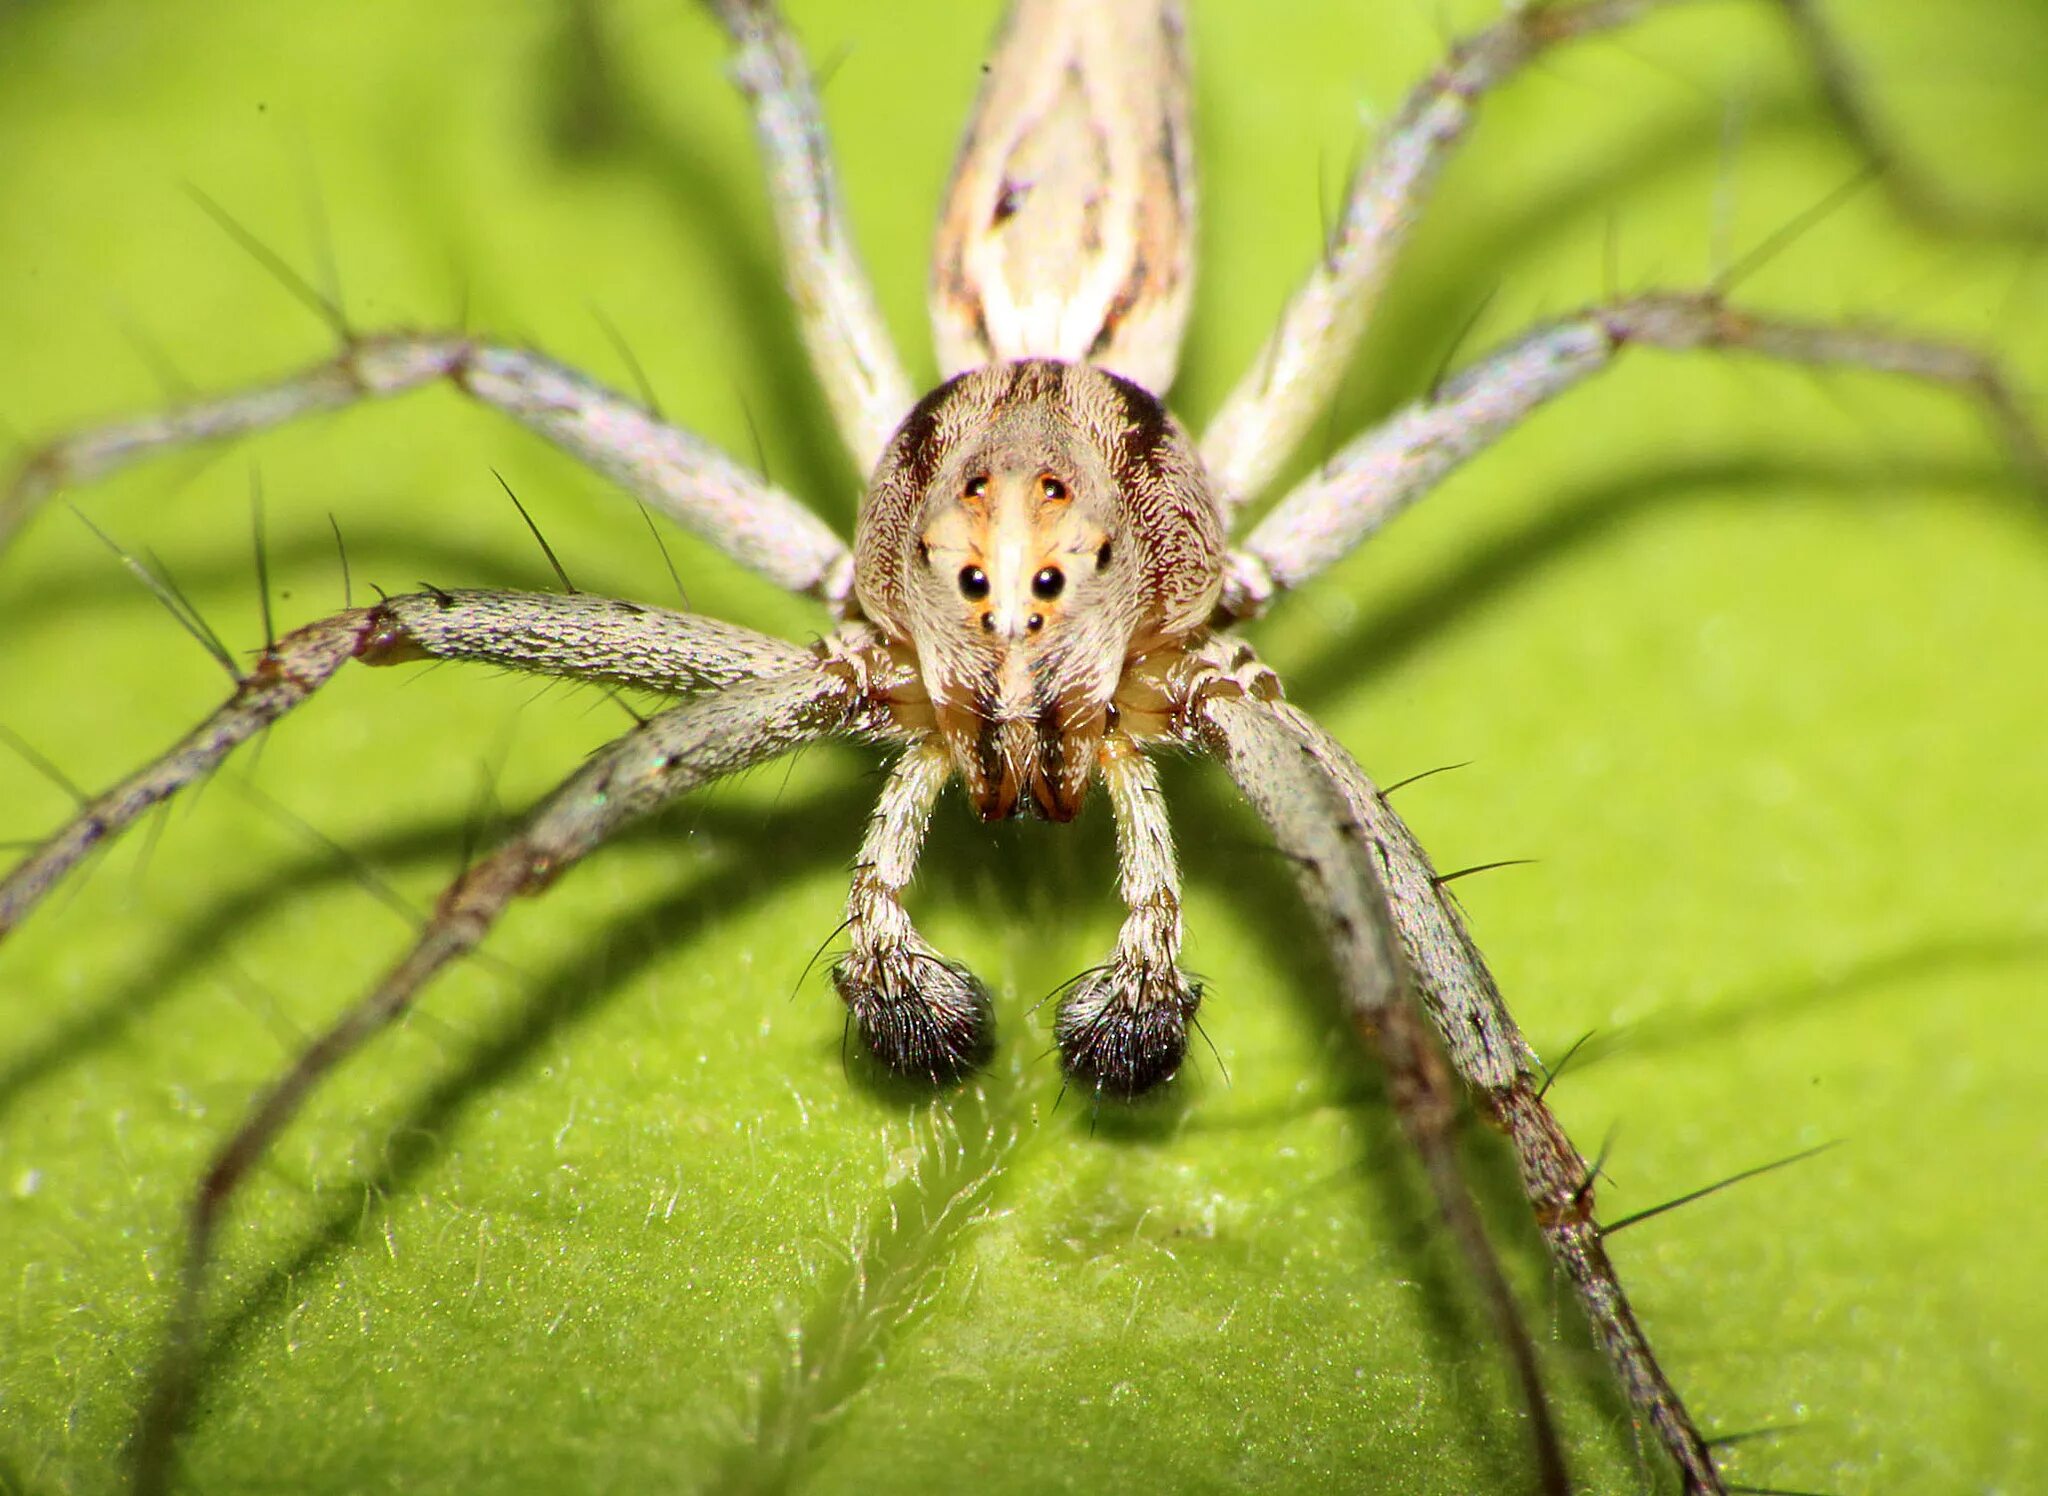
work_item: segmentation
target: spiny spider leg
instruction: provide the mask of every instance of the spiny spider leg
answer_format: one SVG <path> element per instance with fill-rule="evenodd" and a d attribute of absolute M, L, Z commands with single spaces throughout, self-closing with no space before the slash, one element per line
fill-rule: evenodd
<path fill-rule="evenodd" d="M 1226 769 L 1296 867 L 1306 900 L 1326 931 L 1345 1011 L 1385 1071 L 1395 1117 L 1420 1157 L 1439 1210 L 1471 1269 L 1512 1362 L 1530 1416 L 1539 1486 L 1549 1496 L 1563 1496 L 1572 1489 L 1532 1339 L 1464 1180 L 1455 1144 L 1460 1088 L 1442 1048 L 1423 1020 L 1413 956 L 1395 944 L 1407 932 L 1385 891 L 1368 837 L 1326 764 L 1310 751 L 1296 724 L 1273 707 L 1278 685 L 1268 675 L 1245 688 L 1236 681 L 1222 682 L 1198 702 L 1191 728 Z"/>
<path fill-rule="evenodd" d="M 163 1359 L 156 1371 L 136 1439 L 136 1484 L 144 1492 L 162 1490 L 170 1479 L 172 1454 L 200 1348 L 204 1292 L 216 1231 L 241 1182 L 328 1074 L 404 1013 L 431 977 L 475 947 L 516 897 L 538 892 L 616 832 L 706 782 L 735 773 L 824 736 L 859 730 L 860 693 L 853 677 L 807 656 L 803 667 L 766 678 L 742 681 L 660 713 L 596 753 L 534 810 L 523 829 L 454 880 L 440 897 L 417 942 L 376 987 L 309 1044 L 215 1153 L 190 1203 L 188 1239 Z"/>
<path fill-rule="evenodd" d="M 777 8 L 767 0 L 708 0 L 711 10 L 737 47 L 732 74 L 750 101 L 800 331 L 842 437 L 862 474 L 870 471 L 916 396 L 884 324 L 846 223 L 815 88 L 805 59 Z"/>
<path fill-rule="evenodd" d="M 1414 88 L 1353 180 L 1320 259 L 1281 312 L 1280 321 L 1204 432 L 1200 450 L 1227 513 L 1263 492 L 1330 400 L 1375 307 L 1389 273 L 1434 183 L 1476 117 L 1478 103 L 1554 45 L 1621 26 L 1675 0 L 1592 0 L 1581 5 L 1514 5 L 1501 21 L 1458 42 L 1434 74 Z"/>
<path fill-rule="evenodd" d="M 1111 960 L 1076 984 L 1059 1005 L 1055 1030 L 1065 1073 L 1074 1082 L 1117 1097 L 1147 1093 L 1177 1072 L 1187 1049 L 1187 1029 L 1199 1004 L 1202 989 L 1178 968 L 1182 932 L 1179 869 L 1155 766 L 1126 737 L 1114 733 L 1105 739 L 1100 754 L 1101 773 L 1116 817 L 1120 894 L 1128 909 Z"/>
<path fill-rule="evenodd" d="M 307 415 L 443 381 L 506 413 L 779 585 L 840 605 L 850 591 L 850 559 L 844 543 L 810 509 L 689 433 L 665 424 L 631 401 L 541 354 L 490 345 L 462 335 L 394 331 L 350 338 L 339 356 L 274 383 L 56 437 L 32 453 L 0 498 L 0 547 L 57 490 L 101 477 L 149 456 L 259 431 Z M 845 228 L 814 91 L 800 53 L 774 7 L 763 0 L 711 0 L 712 8 L 737 45 L 735 76 L 752 102 L 803 335 L 843 435 L 859 468 L 870 469 L 914 397 Z"/>
<path fill-rule="evenodd" d="M 1441 1039 L 1444 1054 L 1487 1114 L 1507 1133 L 1516 1152 L 1522 1186 L 1553 1261 L 1568 1277 L 1634 1411 L 1649 1423 L 1677 1466 L 1688 1492 L 1722 1492 L 1726 1488 L 1697 1424 L 1659 1365 L 1607 1254 L 1595 1219 L 1593 1175 L 1542 1098 L 1543 1076 L 1476 945 L 1418 841 L 1346 750 L 1314 721 L 1276 696 L 1262 709 L 1285 728 L 1341 794 L 1345 825 L 1362 846 L 1371 848 L 1380 902 L 1403 952 L 1407 978 Z M 1208 714 L 1224 732 L 1244 713 L 1212 702 Z"/>
<path fill-rule="evenodd" d="M 352 658 L 376 665 L 428 659 L 468 660 L 585 681 L 598 681 L 678 695 L 757 678 L 818 671 L 817 656 L 783 641 L 733 624 L 638 604 L 587 596 L 475 591 L 452 591 L 402 596 L 319 620 L 281 637 L 242 678 L 227 702 L 158 759 L 81 807 L 79 815 L 0 879 L 0 939 L 82 859 L 150 809 L 211 772 L 237 747 L 298 706 Z"/>
<path fill-rule="evenodd" d="M 838 603 L 850 587 L 850 557 L 844 542 L 809 509 L 696 436 L 656 419 L 632 401 L 537 353 L 495 346 L 460 335 L 394 332 L 356 338 L 336 357 L 278 382 L 55 438 L 33 453 L 0 500 L 0 548 L 52 493 L 165 452 L 266 429 L 304 416 L 445 381 L 490 407 L 500 410 L 689 528 L 743 564 L 790 590 Z"/>
<path fill-rule="evenodd" d="M 908 749 L 892 768 L 861 845 L 848 900 L 849 953 L 833 967 L 832 980 L 870 1049 L 895 1072 L 942 1083 L 986 1062 L 994 1049 L 994 1022 L 989 991 L 964 966 L 943 957 L 916 931 L 900 899 L 913 876 L 935 802 L 954 770 L 943 742 L 931 738 Z"/>
<path fill-rule="evenodd" d="M 1222 608 L 1236 617 L 1256 614 L 1271 596 L 1323 571 L 1458 467 L 1503 438 L 1541 405 L 1611 367 L 1625 349 L 1638 345 L 1674 351 L 1728 350 L 1806 366 L 1848 368 L 1911 378 L 1955 390 L 1980 404 L 2027 480 L 2048 492 L 2048 450 L 1995 361 L 1968 347 L 1853 326 L 1833 326 L 1747 313 L 1727 306 L 1713 291 L 1648 293 L 1597 306 L 1524 334 L 1350 443 L 1283 498 L 1256 526 L 1233 557 Z"/>

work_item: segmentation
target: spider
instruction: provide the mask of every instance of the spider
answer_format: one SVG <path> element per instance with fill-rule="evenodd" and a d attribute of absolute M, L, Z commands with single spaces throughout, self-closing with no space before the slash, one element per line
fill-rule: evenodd
<path fill-rule="evenodd" d="M 1102 1078 L 1120 1086 L 1126 1082 L 1132 1086 L 1144 1078 L 1151 1078 L 1151 1072 L 1157 1072 L 1157 1070 L 1166 1070 L 1171 1067 L 1171 1055 L 1160 1055 L 1157 1045 L 1148 1051 L 1144 1045 L 1139 1045 L 1139 1050 L 1143 1059 L 1148 1059 L 1152 1066 L 1147 1070 L 1141 1066 L 1138 1071 L 1127 1066 L 1121 1079 L 1115 1074 L 1102 1075 L 1102 1066 L 1098 1065 L 1094 1071 L 1094 1078 Z M 1370 965 L 1370 954 L 1363 951 L 1354 951 L 1341 969 L 1350 975 L 1356 976 Z M 921 1051 L 914 1063 L 923 1068 L 932 1068 L 932 1054 Z M 1344 854 L 1339 850 L 1330 850 L 1326 857 L 1320 860 L 1326 863 L 1330 861 L 1340 861 Z M 440 598 L 431 592 L 428 594 L 424 594 L 434 609 L 440 609 Z M 1284 766 L 1274 766 L 1274 775 L 1280 775 L 1283 780 L 1286 773 Z M 1274 782 L 1271 777 L 1265 777 L 1259 782 L 1268 785 Z M 1056 800 L 1053 809 L 1065 809 Z M 582 605 L 557 605 L 557 607 L 582 607 Z M 696 578 L 692 569 L 692 585 Z M 965 587 L 965 580 L 957 583 Z M 1100 787 L 1093 792 L 1100 794 Z M 1032 574 L 1032 580 L 1036 580 L 1036 574 Z M 975 600 L 975 598 L 963 598 L 963 600 Z M 1145 1074 L 1139 1074 L 1139 1070 L 1145 1070 Z M 1048 792 L 1057 794 L 1057 789 Z M 957 578 L 962 574 L 953 574 Z M 1360 877 L 1364 877 L 1364 873 L 1360 873 Z M 997 803 L 997 809 L 1002 806 Z M 1036 847 L 1036 842 L 1031 845 Z M 1082 1074 L 1087 1074 L 1084 1069 Z"/>

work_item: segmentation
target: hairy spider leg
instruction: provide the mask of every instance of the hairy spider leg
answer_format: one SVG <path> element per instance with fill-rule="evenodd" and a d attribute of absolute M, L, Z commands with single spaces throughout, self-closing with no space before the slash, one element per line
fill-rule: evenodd
<path fill-rule="evenodd" d="M 1727 306 L 1714 291 L 1646 293 L 1592 308 L 1523 334 L 1345 446 L 1276 504 L 1231 556 L 1222 609 L 1236 616 L 1254 616 L 1274 596 L 1324 571 L 1465 463 L 1499 442 L 1541 406 L 1610 368 L 1625 350 L 1637 345 L 1679 352 L 1729 350 L 1800 366 L 1844 368 L 1907 378 L 1954 391 L 1978 403 L 2024 478 L 2048 495 L 2048 449 L 1995 360 L 1967 347 L 1851 326 L 1820 324 L 1750 313 Z"/>
<path fill-rule="evenodd" d="M 501 347 L 460 335 L 392 332 L 354 338 L 339 355 L 274 383 L 185 404 L 166 412 L 91 428 L 54 438 L 32 453 L 0 499 L 0 547 L 55 492 L 163 453 L 261 431 L 304 416 L 445 381 L 485 405 L 503 412 L 785 589 L 837 603 L 850 587 L 850 555 L 843 541 L 802 503 L 744 468 L 699 437 L 661 421 L 625 397 L 538 353 Z"/>

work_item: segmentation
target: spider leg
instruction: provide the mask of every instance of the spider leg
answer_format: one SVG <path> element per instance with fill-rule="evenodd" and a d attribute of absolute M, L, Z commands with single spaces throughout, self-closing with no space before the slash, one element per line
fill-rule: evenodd
<path fill-rule="evenodd" d="M 698 786 L 854 726 L 859 695 L 850 677 L 807 656 L 799 668 L 762 679 L 744 680 L 660 713 L 592 756 L 533 812 L 522 830 L 467 870 L 444 891 L 414 945 L 375 989 L 345 1011 L 256 1102 L 213 1157 L 189 1205 L 189 1235 L 166 1344 L 136 1436 L 137 1487 L 148 1492 L 164 1488 L 199 1349 L 203 1292 L 219 1225 L 241 1182 L 328 1074 L 408 1010 L 429 979 L 476 946 L 516 897 L 538 892 L 617 831 Z"/>
<path fill-rule="evenodd" d="M 1953 390 L 1978 402 L 2027 480 L 2048 491 L 2048 450 L 1995 361 L 1970 348 L 1854 326 L 1820 324 L 1741 312 L 1710 291 L 1645 293 L 1601 305 L 1532 331 L 1472 366 L 1345 447 L 1279 502 L 1232 557 L 1222 607 L 1235 616 L 1255 615 L 1273 595 L 1323 571 L 1457 467 L 1498 441 L 1543 404 L 1612 366 L 1622 351 L 1637 344 L 1674 351 L 1720 350 L 1745 352 L 1788 363 L 1899 375 Z"/>
<path fill-rule="evenodd" d="M 1257 496 L 1281 469 L 1332 396 L 1377 303 L 1390 270 L 1434 183 L 1475 118 L 1479 102 L 1556 44 L 1616 28 L 1674 0 L 1591 0 L 1587 3 L 1513 5 L 1503 19 L 1457 43 L 1439 69 L 1410 92 L 1369 159 L 1354 177 L 1320 259 L 1286 305 L 1276 328 L 1215 416 L 1200 445 L 1226 511 Z"/>
<path fill-rule="evenodd" d="M 0 940 L 81 860 L 150 809 L 211 772 L 229 753 L 304 701 L 351 658 L 378 665 L 430 659 L 468 660 L 563 677 L 680 694 L 818 669 L 817 656 L 783 641 L 721 621 L 592 596 L 472 591 L 447 591 L 403 596 L 313 622 L 278 639 L 240 680 L 227 702 L 158 759 L 82 806 L 75 818 L 0 878 Z"/>
<path fill-rule="evenodd" d="M 942 740 L 934 736 L 909 748 L 893 767 L 863 839 L 848 899 L 849 952 L 833 968 L 832 979 L 870 1050 L 893 1071 L 941 1085 L 983 1064 L 993 1051 L 994 1024 L 991 1000 L 985 986 L 960 964 L 943 958 L 915 929 L 901 901 L 924 841 L 933 804 L 953 773 L 953 762 Z"/>
<path fill-rule="evenodd" d="M 1201 707 L 1212 745 L 1286 848 L 1299 860 L 1343 958 L 1347 998 L 1358 1016 L 1375 993 L 1353 969 L 1372 944 L 1351 927 L 1360 896 L 1336 885 L 1372 878 L 1365 913 L 1376 932 L 1390 923 L 1405 972 L 1397 979 L 1415 994 L 1441 1041 L 1441 1052 L 1488 1116 L 1508 1134 L 1517 1156 L 1521 1184 L 1554 1263 L 1569 1280 L 1636 1416 L 1648 1423 L 1673 1460 L 1688 1493 L 1721 1493 L 1727 1489 L 1693 1417 L 1661 1368 L 1604 1248 L 1595 1215 L 1593 1175 L 1543 1100 L 1541 1071 L 1427 854 L 1347 751 L 1304 714 L 1279 699 L 1269 676 L 1264 702 L 1215 697 Z M 1313 780 L 1322 811 L 1287 810 L 1278 800 L 1305 797 Z M 1408 1005 L 1381 997 L 1382 1011 L 1406 1011 Z M 1395 1105 L 1405 1109 L 1402 1079 L 1396 1070 Z"/>
<path fill-rule="evenodd" d="M 444 380 L 483 404 L 502 411 L 751 568 L 787 589 L 840 603 L 851 589 L 851 560 L 845 544 L 811 510 L 692 434 L 664 423 L 626 398 L 538 353 L 489 345 L 461 335 L 394 332 L 352 339 L 338 356 L 277 382 L 59 436 L 34 451 L 0 498 L 0 548 L 49 496 L 63 488 L 98 478 L 154 455 L 259 431 L 311 414 L 400 393 Z"/>
<path fill-rule="evenodd" d="M 843 439 L 862 474 L 872 470 L 915 398 L 854 245 L 841 204 L 816 90 L 801 50 L 773 0 L 708 0 L 711 10 L 736 47 L 733 76 L 751 103 L 758 141 L 767 167 L 769 192 L 783 247 L 787 279 L 802 335 Z"/>
<path fill-rule="evenodd" d="M 1202 992 L 1178 967 L 1182 931 L 1179 870 L 1155 767 L 1128 739 L 1113 735 L 1104 741 L 1100 768 L 1116 816 L 1120 891 L 1129 910 L 1109 963 L 1080 981 L 1060 1004 L 1054 1029 L 1066 1074 L 1079 1085 L 1123 1098 L 1141 1095 L 1175 1074 L 1185 1055 L 1188 1028 Z"/>
<path fill-rule="evenodd" d="M 991 363 L 1039 357 L 1098 363 L 1162 396 L 1173 381 L 1192 287 L 1196 206 L 1185 26 L 1177 3 L 1099 5 L 1080 0 L 1021 0 L 1011 8 L 985 77 L 942 210 L 934 253 L 930 305 L 941 369 L 948 376 Z"/>
<path fill-rule="evenodd" d="M 1564 1496 L 1571 1486 L 1531 1337 L 1464 1182 L 1456 1152 L 1458 1046 L 1462 1039 L 1441 1044 L 1430 1032 L 1417 998 L 1429 994 L 1428 972 L 1417 965 L 1387 865 L 1374 857 L 1372 833 L 1355 814 L 1328 763 L 1305 741 L 1301 725 L 1275 701 L 1227 691 L 1202 701 L 1197 729 L 1299 871 L 1306 898 L 1328 935 L 1347 1014 L 1386 1071 L 1390 1101 L 1404 1132 L 1418 1153 L 1441 1214 L 1472 1269 L 1510 1357 L 1529 1410 L 1540 1488 L 1549 1496 Z"/>

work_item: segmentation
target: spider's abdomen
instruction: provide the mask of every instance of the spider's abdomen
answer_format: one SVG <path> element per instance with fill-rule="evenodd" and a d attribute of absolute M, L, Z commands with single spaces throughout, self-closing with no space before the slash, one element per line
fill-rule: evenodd
<path fill-rule="evenodd" d="M 1087 365 L 1032 360 L 975 369 L 921 400 L 891 440 L 861 510 L 856 536 L 856 594 L 863 612 L 892 638 L 912 646 L 938 723 L 979 814 L 990 820 L 1029 811 L 1051 820 L 1071 820 L 1083 800 L 1119 681 L 1132 657 L 1175 646 L 1206 625 L 1222 587 L 1222 524 L 1201 465 L 1186 435 L 1155 398 L 1133 383 Z"/>

